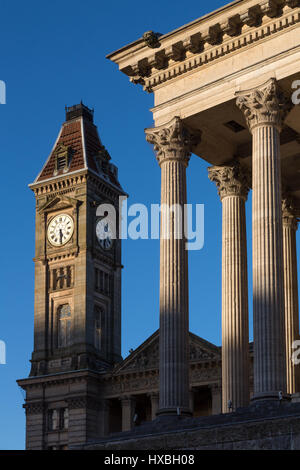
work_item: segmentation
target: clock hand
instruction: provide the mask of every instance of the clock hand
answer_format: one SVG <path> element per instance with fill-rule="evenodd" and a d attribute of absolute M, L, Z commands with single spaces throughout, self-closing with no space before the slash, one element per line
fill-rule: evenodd
<path fill-rule="evenodd" d="M 62 230 L 63 229 L 59 229 L 60 243 L 62 244 L 63 235 Z"/>

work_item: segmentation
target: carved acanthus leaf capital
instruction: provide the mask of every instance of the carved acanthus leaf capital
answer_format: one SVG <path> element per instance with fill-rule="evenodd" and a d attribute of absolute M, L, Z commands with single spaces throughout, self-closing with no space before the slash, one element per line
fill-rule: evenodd
<path fill-rule="evenodd" d="M 174 160 L 182 161 L 187 167 L 192 150 L 201 140 L 201 131 L 193 131 L 187 128 L 179 117 L 174 117 L 170 122 L 165 125 L 158 127 L 145 129 L 146 139 L 150 144 L 153 144 L 157 159 L 160 165 L 165 161 Z"/>
<path fill-rule="evenodd" d="M 295 230 L 296 231 L 298 227 L 298 223 L 297 212 L 294 199 L 288 194 L 284 192 L 282 199 L 282 209 L 283 225 L 287 226 Z"/>
<path fill-rule="evenodd" d="M 251 132 L 256 126 L 270 124 L 276 126 L 280 131 L 281 129 L 285 118 L 292 106 L 292 102 L 290 98 L 286 97 L 280 88 L 276 80 L 273 78 L 261 86 L 251 90 L 236 93 L 237 98 L 236 103 L 244 114 L 248 126 Z"/>
<path fill-rule="evenodd" d="M 216 183 L 221 200 L 228 196 L 240 196 L 246 200 L 250 189 L 249 176 L 239 163 L 240 162 L 233 162 L 232 164 L 226 165 L 209 167 L 208 170 L 210 180 Z"/>

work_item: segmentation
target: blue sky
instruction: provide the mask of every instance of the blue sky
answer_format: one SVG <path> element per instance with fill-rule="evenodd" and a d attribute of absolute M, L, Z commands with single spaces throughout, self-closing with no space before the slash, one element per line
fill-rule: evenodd
<path fill-rule="evenodd" d="M 153 95 L 143 92 L 141 87 L 130 84 L 128 78 L 119 72 L 116 66 L 105 58 L 107 54 L 138 38 L 148 29 L 165 33 L 197 18 L 227 3 L 223 1 L 202 2 L 191 0 L 183 4 L 182 0 L 162 0 L 149 3 L 116 1 L 104 2 L 97 0 L 55 0 L 50 2 L 2 0 L 0 40 L 1 56 L 0 79 L 5 81 L 7 86 L 7 104 L 0 107 L 1 203 L 2 220 L 0 236 L 2 249 L 0 279 L 1 294 L 0 337 L 7 345 L 7 365 L 0 365 L 0 449 L 23 449 L 25 440 L 25 416 L 22 408 L 23 396 L 15 381 L 28 375 L 33 341 L 33 309 L 34 281 L 33 277 L 34 237 L 34 196 L 27 186 L 40 170 L 56 138 L 64 118 L 64 106 L 76 104 L 82 99 L 85 104 L 95 108 L 95 119 L 101 138 L 119 169 L 120 181 L 130 196 L 129 203 L 160 203 L 160 171 L 151 147 L 145 142 L 144 129 L 152 124 L 152 116 L 149 109 L 153 104 Z M 215 186 L 207 179 L 207 164 L 193 155 L 188 171 L 188 191 L 189 203 L 205 203 L 205 246 L 200 252 L 190 252 L 190 330 L 200 336 L 219 345 L 221 341 L 221 206 Z M 123 249 L 123 326 L 122 349 L 124 357 L 130 348 L 134 349 L 158 328 L 159 241 L 134 241 L 126 240 Z M 251 200 L 247 203 L 248 243 L 251 247 Z M 251 295 L 251 255 L 249 265 Z"/>

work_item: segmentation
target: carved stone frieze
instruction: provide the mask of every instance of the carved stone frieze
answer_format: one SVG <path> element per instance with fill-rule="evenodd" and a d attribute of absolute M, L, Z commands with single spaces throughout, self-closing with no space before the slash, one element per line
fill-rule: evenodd
<path fill-rule="evenodd" d="M 130 372 L 150 370 L 158 370 L 159 366 L 159 340 L 158 335 L 147 347 L 147 345 L 138 352 L 133 352 L 124 362 L 121 367 L 117 368 L 114 374 L 123 374 Z M 212 361 L 218 361 L 220 357 L 220 352 L 216 349 L 210 349 L 209 345 L 207 347 L 194 339 L 190 338 L 190 346 L 189 351 L 191 363 L 196 362 L 205 362 L 209 363 Z M 152 376 L 145 378 L 149 381 Z"/>
<path fill-rule="evenodd" d="M 74 397 L 71 397 L 66 399 L 67 404 L 69 409 L 77 409 L 86 408 L 98 410 L 102 409 L 102 405 L 101 401 L 96 399 L 92 397 L 84 396 L 78 396 Z"/>
<path fill-rule="evenodd" d="M 136 374 L 129 375 L 124 373 L 124 375 L 119 375 L 116 377 L 112 377 L 112 380 L 107 383 L 105 395 L 108 396 L 114 396 L 118 395 L 125 398 L 134 393 L 146 390 L 148 391 L 152 390 L 156 391 L 159 387 L 159 377 L 158 373 L 151 375 L 146 375 L 144 374 L 136 376 Z M 190 370 L 190 380 L 192 384 L 198 384 L 204 382 L 215 382 L 219 383 L 221 379 L 221 365 L 213 360 L 205 364 L 192 366 Z M 196 356 L 202 358 L 198 361 L 209 358 L 206 356 L 214 356 L 213 352 L 210 354 L 203 350 Z M 132 369 L 127 369 L 126 372 L 133 371 Z M 192 352 L 193 358 L 195 353 Z"/>
<path fill-rule="evenodd" d="M 159 359 L 159 351 L 158 344 L 154 344 L 152 348 L 148 348 L 146 351 L 142 351 L 140 355 L 136 356 L 128 366 L 126 369 L 131 370 L 135 369 L 142 370 L 145 368 L 156 368 L 158 367 Z"/>
<path fill-rule="evenodd" d="M 200 347 L 194 343 L 191 343 L 190 346 L 189 351 L 190 357 L 190 361 L 195 361 L 212 360 L 216 358 L 216 357 L 215 353 L 207 350 L 205 350 Z"/>
<path fill-rule="evenodd" d="M 123 376 L 119 376 L 119 381 L 112 381 L 107 390 L 108 395 L 124 394 L 133 393 L 137 391 L 146 390 L 158 389 L 159 382 L 158 375 L 153 376 L 148 376 L 138 377 L 130 376 L 132 377 Z"/>
<path fill-rule="evenodd" d="M 220 379 L 221 377 L 221 367 L 217 366 L 212 366 L 212 365 L 209 367 L 203 367 L 192 369 L 190 373 L 190 378 L 191 382 L 211 381 L 215 379 Z"/>
<path fill-rule="evenodd" d="M 25 409 L 26 415 L 33 414 L 39 414 L 43 413 L 44 409 L 44 403 L 42 402 L 37 402 L 33 403 L 27 403 L 23 405 L 24 409 Z"/>

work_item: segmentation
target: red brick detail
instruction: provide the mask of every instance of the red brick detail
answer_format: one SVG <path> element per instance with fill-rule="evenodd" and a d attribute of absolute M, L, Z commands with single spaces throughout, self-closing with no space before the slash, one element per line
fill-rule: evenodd
<path fill-rule="evenodd" d="M 37 182 L 62 174 L 67 174 L 71 172 L 85 168 L 83 143 L 82 134 L 81 119 L 72 121 L 68 121 L 63 124 L 61 135 L 46 164 L 38 178 Z M 84 119 L 83 118 L 84 139 L 87 163 L 87 167 L 97 172 L 97 168 L 93 157 L 102 147 L 96 126 L 92 123 Z M 67 172 L 61 171 L 55 175 L 54 175 L 55 167 L 55 154 L 56 150 L 61 144 L 67 147 L 71 147 L 72 152 L 72 156 L 69 168 Z"/>

